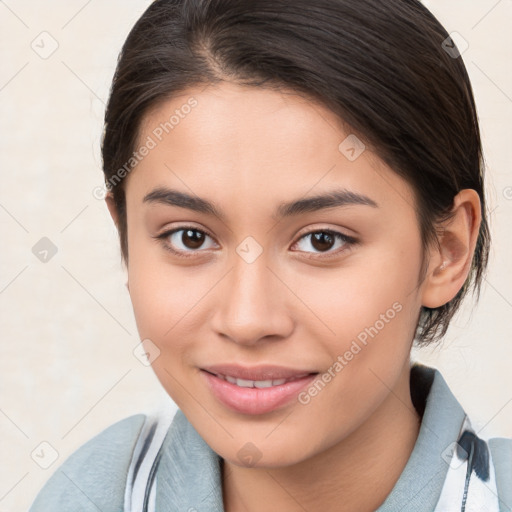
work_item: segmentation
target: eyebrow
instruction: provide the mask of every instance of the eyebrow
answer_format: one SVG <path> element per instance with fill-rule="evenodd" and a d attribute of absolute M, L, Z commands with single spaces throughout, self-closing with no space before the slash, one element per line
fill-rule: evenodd
<path fill-rule="evenodd" d="M 279 204 L 273 216 L 275 220 L 298 215 L 305 213 L 318 211 L 330 208 L 358 205 L 363 205 L 378 208 L 378 204 L 370 198 L 364 195 L 344 189 L 336 189 L 324 194 L 304 198 Z M 170 206 L 175 206 L 210 215 L 213 215 L 224 221 L 227 220 L 224 212 L 213 203 L 203 198 L 180 191 L 163 187 L 158 187 L 143 197 L 143 203 L 156 204 L 162 204 Z"/>

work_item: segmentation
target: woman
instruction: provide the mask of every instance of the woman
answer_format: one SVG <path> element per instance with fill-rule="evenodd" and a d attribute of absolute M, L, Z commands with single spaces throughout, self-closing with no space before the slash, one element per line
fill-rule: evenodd
<path fill-rule="evenodd" d="M 480 134 L 471 85 L 454 40 L 419 1 L 277 0 L 157 0 L 141 15 L 122 48 L 107 107 L 102 148 L 108 208 L 117 227 L 139 334 L 155 373 L 180 410 L 172 419 L 132 416 L 110 427 L 70 456 L 36 498 L 31 512 L 46 510 L 333 511 L 399 511 L 512 510 L 512 440 L 480 438 L 438 370 L 410 362 L 410 347 L 438 342 L 470 288 L 478 294 L 487 263 L 489 243 Z"/>

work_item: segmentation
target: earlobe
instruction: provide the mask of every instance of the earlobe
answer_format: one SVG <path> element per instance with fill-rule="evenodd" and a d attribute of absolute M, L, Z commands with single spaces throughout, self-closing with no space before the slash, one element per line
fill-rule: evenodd
<path fill-rule="evenodd" d="M 113 195 L 112 191 L 108 191 L 105 197 L 105 201 L 108 209 L 113 220 L 116 226 L 117 229 L 118 227 L 118 222 L 119 218 L 118 216 L 118 212 Z"/>
<path fill-rule="evenodd" d="M 440 225 L 439 246 L 432 249 L 426 278 L 423 284 L 422 305 L 431 308 L 437 308 L 447 303 L 455 297 L 464 284 L 469 273 L 478 236 L 481 220 L 481 204 L 477 191 L 470 189 L 464 189 L 454 198 L 453 215 L 451 219 Z"/>

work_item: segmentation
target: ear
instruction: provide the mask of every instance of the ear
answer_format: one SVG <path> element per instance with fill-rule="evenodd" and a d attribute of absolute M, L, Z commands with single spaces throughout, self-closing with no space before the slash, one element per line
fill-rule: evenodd
<path fill-rule="evenodd" d="M 426 278 L 423 284 L 422 305 L 431 308 L 437 308 L 447 303 L 455 297 L 464 284 L 469 273 L 478 236 L 481 220 L 481 203 L 477 192 L 472 189 L 464 189 L 455 196 L 452 210 L 453 218 L 439 225 L 439 247 L 433 246 L 430 252 L 430 257 Z"/>
<path fill-rule="evenodd" d="M 116 226 L 117 229 L 119 225 L 119 223 L 118 225 L 119 217 L 118 212 L 112 191 L 108 191 L 105 197 L 105 201 L 108 209 L 113 220 Z"/>

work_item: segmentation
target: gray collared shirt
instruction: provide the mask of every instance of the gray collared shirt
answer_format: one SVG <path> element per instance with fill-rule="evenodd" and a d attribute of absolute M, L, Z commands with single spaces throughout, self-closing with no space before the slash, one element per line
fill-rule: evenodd
<path fill-rule="evenodd" d="M 423 417 L 418 437 L 408 462 L 391 492 L 376 512 L 431 512 L 436 509 L 450 466 L 446 456 L 447 448 L 458 440 L 465 424 L 466 414 L 438 370 L 415 364 L 411 373 L 411 394 L 414 404 Z M 138 436 L 144 424 L 145 415 L 135 415 L 114 424 L 89 441 L 69 457 L 54 474 L 39 493 L 29 512 L 122 512 L 128 471 Z M 178 410 L 163 441 L 156 477 L 155 512 L 223 512 L 221 459 L 200 436 L 182 412 Z M 512 438 L 495 438 L 488 441 L 492 456 L 497 492 L 500 502 L 500 512 L 512 512 Z"/>

